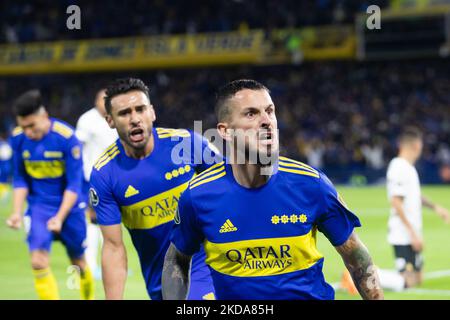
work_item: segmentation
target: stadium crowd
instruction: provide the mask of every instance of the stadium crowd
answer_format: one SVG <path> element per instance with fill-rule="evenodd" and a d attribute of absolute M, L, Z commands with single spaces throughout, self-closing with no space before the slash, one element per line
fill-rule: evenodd
<path fill-rule="evenodd" d="M 284 142 L 283 153 L 291 157 L 301 159 L 316 167 L 324 169 L 335 181 L 344 182 L 353 174 L 363 173 L 368 182 L 374 182 L 384 175 L 388 160 L 395 155 L 395 137 L 405 125 L 418 125 L 425 133 L 425 151 L 419 166 L 426 174 L 421 178 L 425 182 L 438 182 L 443 180 L 439 175 L 439 168 L 450 165 L 450 81 L 448 77 L 450 66 L 445 60 L 382 62 L 377 63 L 333 62 L 308 63 L 298 66 L 251 67 L 247 66 L 222 68 L 165 70 L 143 72 L 39 76 L 0 78 L 0 100 L 6 104 L 1 106 L 0 117 L 3 131 L 11 130 L 15 123 L 9 106 L 17 95 L 31 87 L 41 88 L 51 115 L 75 124 L 80 114 L 92 106 L 95 89 L 117 77 L 133 75 L 142 78 L 151 87 L 151 98 L 158 114 L 157 125 L 165 127 L 186 127 L 193 128 L 194 120 L 203 120 L 203 130 L 216 126 L 213 107 L 215 90 L 226 81 L 242 77 L 255 79 L 269 86 L 276 106 L 280 131 Z"/>
<path fill-rule="evenodd" d="M 265 1 L 251 0 L 212 1 L 204 0 L 185 1 L 181 0 L 136 0 L 131 4 L 126 1 L 90 1 L 84 0 L 76 1 L 60 0 L 62 1 L 38 0 L 26 3 L 21 1 L 3 0 L 0 4 L 0 43 L 16 43 L 76 39 L 156 35 L 165 34 L 208 32 L 218 32 L 259 28 L 269 31 L 275 28 L 300 27 L 310 25 L 352 23 L 356 13 L 365 11 L 368 5 L 377 4 L 382 8 L 388 5 L 389 0 L 321 0 L 305 1 L 287 0 L 283 1 L 269 0 Z M 81 29 L 75 32 L 66 28 L 66 21 L 70 14 L 66 13 L 67 7 L 74 4 L 79 5 L 81 12 Z"/>

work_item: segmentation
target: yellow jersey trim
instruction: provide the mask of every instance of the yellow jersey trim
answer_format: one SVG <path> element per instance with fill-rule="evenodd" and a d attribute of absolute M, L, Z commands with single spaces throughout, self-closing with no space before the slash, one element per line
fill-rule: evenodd
<path fill-rule="evenodd" d="M 64 138 L 69 139 L 74 133 L 73 129 L 59 122 L 55 121 L 53 124 L 52 129 L 52 131 L 57 133 L 64 137 Z"/>
<path fill-rule="evenodd" d="M 14 128 L 12 132 L 12 136 L 14 136 L 14 137 L 19 135 L 23 133 L 23 129 L 19 126 L 15 128 Z"/>
<path fill-rule="evenodd" d="M 190 137 L 190 134 L 188 130 L 184 129 L 179 129 L 161 128 L 156 128 L 156 131 L 159 139 L 168 138 L 173 136 L 182 137 Z"/>
<path fill-rule="evenodd" d="M 117 144 L 115 141 L 114 143 L 107 147 L 104 151 L 98 158 L 96 162 L 96 163 L 100 161 L 100 159 L 104 157 L 111 149 L 117 146 Z"/>
<path fill-rule="evenodd" d="M 108 160 L 115 152 L 119 151 L 118 147 L 116 143 L 114 143 L 114 144 L 107 148 L 105 152 L 98 158 L 94 165 L 94 169 L 95 167 L 98 171 L 100 169 L 96 168 L 100 166 L 104 163 L 103 162 Z"/>
<path fill-rule="evenodd" d="M 316 244 L 316 228 L 304 235 L 290 237 L 268 238 L 222 243 L 215 243 L 205 240 L 204 245 L 206 256 L 206 262 L 211 268 L 220 273 L 237 277 L 250 277 L 273 276 L 294 272 L 307 269 L 315 265 L 323 256 L 317 249 Z"/>
<path fill-rule="evenodd" d="M 223 160 L 222 162 L 215 164 L 210 167 L 193 178 L 191 180 L 191 184 L 198 182 L 201 178 L 207 176 L 205 175 L 209 175 L 210 172 L 219 167 L 223 165 L 224 164 Z"/>
<path fill-rule="evenodd" d="M 220 173 L 220 172 L 225 170 L 225 167 L 223 166 L 220 167 L 214 170 L 210 171 L 206 174 L 204 175 L 199 179 L 191 180 L 191 186 L 207 178 L 208 177 L 212 176 L 212 175 Z"/>
<path fill-rule="evenodd" d="M 317 178 L 319 178 L 319 175 L 317 174 L 315 174 L 309 171 L 304 170 L 300 170 L 284 168 L 280 166 L 279 166 L 278 170 L 280 171 L 292 173 L 302 175 L 311 176 Z"/>
<path fill-rule="evenodd" d="M 95 170 L 96 168 L 98 172 L 103 166 L 104 166 L 112 160 L 119 154 L 120 154 L 120 150 L 116 149 L 113 149 L 109 152 L 111 152 L 105 159 L 95 165 Z"/>
<path fill-rule="evenodd" d="M 190 184 L 189 189 L 192 190 L 192 189 L 201 185 L 218 179 L 226 175 L 226 171 L 224 170 L 219 169 L 217 169 L 222 171 L 220 171 L 214 175 L 208 178 L 203 179 L 200 181 L 193 184 Z"/>
<path fill-rule="evenodd" d="M 282 161 L 286 166 L 290 166 L 291 165 L 286 165 L 286 163 L 293 164 L 295 164 L 301 167 L 302 169 L 307 170 L 308 170 L 314 173 L 319 174 L 317 170 L 306 164 L 299 161 L 294 160 L 284 157 L 280 156 L 279 158 L 281 163 Z"/>
<path fill-rule="evenodd" d="M 316 171 L 310 170 L 302 166 L 292 163 L 285 162 L 281 161 L 279 161 L 279 166 L 283 167 L 284 168 L 291 169 L 295 169 L 303 171 L 307 171 L 312 173 L 316 175 L 318 175 L 320 174 Z"/>

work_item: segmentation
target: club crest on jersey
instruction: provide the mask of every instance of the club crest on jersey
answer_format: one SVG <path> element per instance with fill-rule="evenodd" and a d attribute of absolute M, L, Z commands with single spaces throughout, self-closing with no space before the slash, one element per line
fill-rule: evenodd
<path fill-rule="evenodd" d="M 80 160 L 81 155 L 81 151 L 79 146 L 74 146 L 76 147 L 73 147 L 71 151 L 73 158 L 78 160 L 79 158 Z"/>
<path fill-rule="evenodd" d="M 94 188 L 90 188 L 89 191 L 89 200 L 92 206 L 97 206 L 99 202 L 99 198 L 97 193 Z"/>

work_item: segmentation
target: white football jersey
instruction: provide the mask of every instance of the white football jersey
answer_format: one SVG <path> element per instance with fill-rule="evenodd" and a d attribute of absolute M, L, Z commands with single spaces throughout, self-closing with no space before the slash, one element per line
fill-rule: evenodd
<path fill-rule="evenodd" d="M 389 164 L 387 172 L 387 191 L 389 202 L 393 196 L 399 196 L 403 197 L 403 209 L 406 217 L 418 235 L 422 236 L 422 205 L 420 183 L 418 174 L 416 168 L 406 160 L 396 156 Z M 393 245 L 410 245 L 411 241 L 410 236 L 405 226 L 397 214 L 393 207 L 391 207 L 388 225 L 389 229 L 388 234 L 388 242 Z"/>
<path fill-rule="evenodd" d="M 92 108 L 83 114 L 79 119 L 76 128 L 76 135 L 83 145 L 83 168 L 86 181 L 89 181 L 92 168 L 95 162 L 106 148 L 112 144 L 119 137 L 115 129 L 111 129 L 100 113 L 96 108 Z"/>

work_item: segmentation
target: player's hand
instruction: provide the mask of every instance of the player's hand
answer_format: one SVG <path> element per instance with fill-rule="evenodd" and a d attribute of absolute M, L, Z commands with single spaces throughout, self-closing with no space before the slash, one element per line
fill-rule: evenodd
<path fill-rule="evenodd" d="M 20 214 L 15 213 L 11 215 L 6 221 L 7 226 L 13 229 L 20 229 L 22 225 L 23 216 Z"/>
<path fill-rule="evenodd" d="M 417 234 L 413 233 L 411 237 L 411 245 L 414 251 L 417 252 L 421 252 L 423 249 L 424 244 L 423 243 L 423 239 L 419 236 Z"/>
<path fill-rule="evenodd" d="M 436 205 L 435 208 L 436 213 L 444 220 L 444 222 L 448 224 L 450 221 L 450 212 L 446 209 L 445 208 L 438 205 Z"/>
<path fill-rule="evenodd" d="M 61 231 L 63 222 L 59 217 L 55 216 L 51 218 L 50 218 L 47 223 L 47 228 L 48 230 L 56 233 L 60 233 Z"/>

